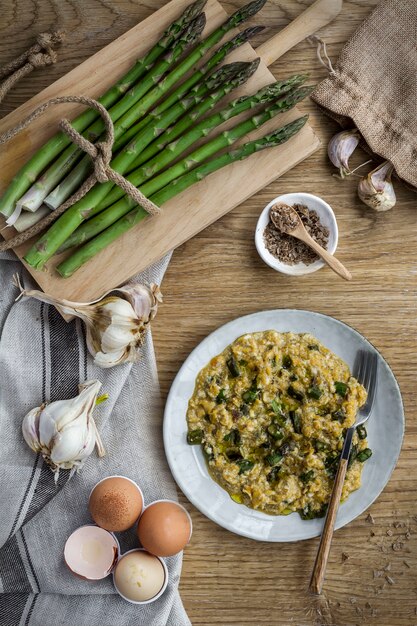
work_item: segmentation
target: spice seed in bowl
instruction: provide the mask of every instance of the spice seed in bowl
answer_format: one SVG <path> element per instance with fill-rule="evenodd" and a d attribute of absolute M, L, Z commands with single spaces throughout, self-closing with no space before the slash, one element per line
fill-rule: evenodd
<path fill-rule="evenodd" d="M 271 217 L 264 231 L 263 236 L 264 242 L 267 249 L 273 256 L 283 263 L 290 265 L 301 263 L 309 265 L 319 259 L 318 255 L 308 246 L 294 237 L 283 232 L 284 231 L 295 227 L 287 222 L 292 219 L 285 210 L 285 206 L 277 206 L 270 209 L 270 215 L 274 211 L 274 220 L 276 224 L 281 225 L 282 231 L 271 221 Z M 327 250 L 329 238 L 329 229 L 321 223 L 320 219 L 316 211 L 309 209 L 306 205 L 295 203 L 293 207 L 300 217 L 306 230 L 315 241 Z"/>

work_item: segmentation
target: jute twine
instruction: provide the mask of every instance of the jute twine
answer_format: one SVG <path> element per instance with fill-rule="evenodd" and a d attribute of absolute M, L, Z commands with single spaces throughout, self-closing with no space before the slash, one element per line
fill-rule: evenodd
<path fill-rule="evenodd" d="M 36 43 L 21 55 L 0 69 L 0 79 L 7 77 L 0 85 L 0 103 L 16 82 L 33 71 L 34 69 L 56 63 L 57 59 L 57 54 L 53 48 L 64 40 L 64 31 L 55 31 L 50 33 L 42 33 L 37 36 Z"/>
<path fill-rule="evenodd" d="M 313 35 L 308 38 L 308 40 L 312 45 L 316 45 L 316 51 L 317 57 L 321 65 L 326 68 L 330 75 L 334 75 L 335 71 L 331 61 L 328 55 L 327 50 L 326 42 L 322 40 L 319 36 Z"/>
<path fill-rule="evenodd" d="M 82 96 L 63 96 L 51 99 L 37 108 L 30 115 L 14 128 L 10 129 L 0 136 L 0 145 L 8 141 L 30 125 L 33 121 L 39 117 L 52 105 L 66 103 L 80 103 L 97 110 L 103 119 L 105 125 L 106 135 L 105 141 L 94 144 L 78 133 L 67 119 L 62 119 L 59 124 L 60 129 L 80 148 L 92 158 L 94 169 L 93 173 L 70 198 L 60 206 L 31 227 L 7 241 L 0 243 L 0 252 L 20 245 L 40 232 L 59 217 L 64 211 L 82 198 L 93 187 L 96 182 L 103 183 L 111 181 L 120 187 L 137 204 L 141 206 L 151 215 L 158 215 L 162 211 L 124 177 L 110 167 L 114 137 L 114 127 L 110 116 L 105 107 L 94 99 Z"/>

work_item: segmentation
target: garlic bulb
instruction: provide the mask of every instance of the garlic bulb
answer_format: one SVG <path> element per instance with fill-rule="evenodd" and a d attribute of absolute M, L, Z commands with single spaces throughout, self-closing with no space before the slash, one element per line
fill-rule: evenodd
<path fill-rule="evenodd" d="M 102 368 L 108 368 L 126 362 L 135 362 L 139 357 L 139 349 L 142 344 L 146 328 L 157 312 L 158 303 L 162 301 L 162 296 L 158 286 L 152 283 L 148 286 L 137 284 L 128 284 L 123 287 L 106 292 L 101 299 L 86 303 L 80 303 L 57 299 L 37 290 L 25 290 L 20 283 L 19 276 L 14 276 L 14 282 L 21 290 L 19 297 L 25 295 L 53 305 L 66 314 L 79 317 L 83 320 L 86 326 L 86 336 L 88 349 L 94 358 L 94 362 Z"/>
<path fill-rule="evenodd" d="M 350 157 L 356 148 L 360 140 L 360 133 L 356 128 L 348 131 L 342 131 L 333 136 L 328 145 L 328 156 L 333 165 L 339 169 L 340 176 L 342 179 L 351 174 L 348 162 Z"/>
<path fill-rule="evenodd" d="M 396 203 L 396 195 L 391 180 L 392 173 L 394 168 L 390 162 L 386 161 L 360 180 L 358 187 L 358 194 L 360 199 L 367 205 L 377 211 L 385 211 L 391 209 Z"/>
<path fill-rule="evenodd" d="M 91 454 L 96 444 L 99 456 L 104 456 L 105 452 L 95 423 L 92 414 L 101 384 L 99 380 L 91 380 L 79 385 L 79 395 L 69 400 L 62 400 L 44 404 L 29 411 L 23 420 L 22 427 L 23 437 L 31 449 L 41 454 L 54 473 L 57 481 L 60 469 L 71 469 L 73 473 L 76 469 L 80 469 L 85 461 Z"/>

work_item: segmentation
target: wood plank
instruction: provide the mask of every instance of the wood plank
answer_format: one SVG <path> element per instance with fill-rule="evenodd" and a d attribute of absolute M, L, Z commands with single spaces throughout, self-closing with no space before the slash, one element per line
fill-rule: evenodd
<path fill-rule="evenodd" d="M 324 147 L 338 126 L 319 113 L 313 103 L 304 103 L 312 124 L 323 143 L 323 148 L 176 250 L 163 282 L 164 301 L 153 324 L 153 336 L 157 353 L 159 374 L 164 397 L 179 367 L 194 346 L 216 327 L 240 315 L 278 307 L 306 308 L 333 315 L 357 328 L 374 343 L 391 365 L 402 389 L 407 419 L 406 436 L 397 468 L 383 493 L 369 510 L 375 519 L 375 525 L 366 521 L 367 513 L 335 533 L 325 585 L 325 600 L 320 608 L 308 595 L 307 588 L 318 540 L 272 546 L 236 536 L 210 522 L 182 498 L 193 518 L 194 534 L 191 545 L 185 550 L 180 588 L 186 610 L 194 626 L 356 626 L 416 626 L 417 512 L 417 401 L 416 382 L 417 324 L 416 195 L 395 181 L 398 205 L 385 215 L 377 215 L 360 203 L 356 194 L 357 178 L 342 182 L 332 177 Z M 35 72 L 16 87 L 0 106 L 0 114 L 6 114 L 164 4 L 164 0 L 148 0 L 141 4 L 127 0 L 85 0 L 81 3 L 66 2 L 3 0 L 0 30 L 0 62 L 6 62 L 32 44 L 35 34 L 60 24 L 70 33 L 57 65 Z M 266 267 L 258 257 L 253 242 L 255 224 L 260 211 L 273 198 L 282 193 L 304 190 L 322 196 L 336 211 L 340 233 L 338 255 L 354 275 L 348 286 L 325 269 L 302 279 L 287 278 Z M 333 62 L 342 46 L 379 0 L 345 0 L 342 15 L 320 32 Z M 326 73 L 316 60 L 315 48 L 305 41 L 271 67 L 277 78 L 292 72 L 309 72 L 313 83 L 323 79 Z M 303 10 L 312 0 L 276 0 L 267 3 L 255 22 L 267 24 L 269 30 L 258 37 L 256 43 L 261 43 Z M 396 523 L 407 523 L 412 533 L 401 551 L 393 551 L 387 531 L 391 530 L 395 538 L 404 532 Z M 373 575 L 389 564 L 394 584 Z M 230 14 L 245 0 L 226 0 L 222 3 Z M 358 165 L 368 158 L 360 150 L 351 163 Z M 342 552 L 350 556 L 342 561 Z"/>
<path fill-rule="evenodd" d="M 110 288 L 118 286 L 174 248 L 180 245 L 308 156 L 318 148 L 319 142 L 312 129 L 307 124 L 298 135 L 282 146 L 254 155 L 245 161 L 233 164 L 225 170 L 218 171 L 164 205 L 163 214 L 155 218 L 150 218 L 125 234 L 67 279 L 62 279 L 53 268 L 69 253 L 55 257 L 48 262 L 44 270 L 38 271 L 25 265 L 43 290 L 54 296 L 79 301 L 91 300 Z M 121 76 L 137 57 L 142 55 L 160 36 L 163 31 L 189 4 L 189 0 L 173 0 L 156 13 L 123 35 L 19 108 L 0 122 L 0 132 L 14 125 L 42 102 L 57 95 L 79 93 L 96 96 L 103 92 Z M 38 119 L 25 131 L 9 143 L 7 151 L 0 154 L 0 169 L 3 173 L 1 183 L 2 189 L 22 164 L 51 134 L 55 124 L 63 116 L 78 111 L 80 107 L 64 106 L 55 108 L 51 114 Z M 273 76 L 262 62 L 256 73 L 243 87 L 233 93 L 233 97 L 253 92 L 273 80 Z M 225 20 L 226 13 L 217 0 L 209 0 L 205 8 L 207 19 L 206 32 L 210 32 Z M 294 110 L 271 121 L 249 137 L 259 136 L 300 116 L 299 111 Z M 228 60 L 251 60 L 257 55 L 248 43 L 231 54 Z M 29 241 L 15 250 L 20 259 L 30 246 Z"/>

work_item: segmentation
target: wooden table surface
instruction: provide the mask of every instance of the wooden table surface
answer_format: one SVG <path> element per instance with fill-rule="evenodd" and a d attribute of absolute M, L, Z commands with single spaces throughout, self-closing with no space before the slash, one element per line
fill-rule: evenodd
<path fill-rule="evenodd" d="M 260 310 L 284 307 L 309 309 L 331 315 L 359 329 L 382 353 L 396 373 L 403 395 L 407 421 L 406 436 L 397 468 L 383 493 L 366 513 L 335 534 L 322 599 L 311 598 L 306 591 L 319 540 L 282 544 L 259 543 L 234 535 L 210 522 L 182 498 L 193 518 L 194 537 L 185 554 L 181 586 L 182 599 L 194 625 L 287 626 L 374 624 L 380 626 L 417 626 L 417 483 L 416 344 L 417 322 L 417 196 L 397 182 L 398 205 L 387 214 L 377 214 L 357 201 L 355 177 L 343 182 L 333 177 L 324 148 L 337 126 L 318 112 L 312 102 L 301 106 L 310 113 L 312 123 L 323 142 L 323 149 L 176 251 L 163 282 L 164 303 L 153 326 L 162 390 L 165 397 L 178 368 L 189 353 L 207 334 L 233 318 Z M 33 73 L 10 94 L 0 108 L 1 116 L 7 113 L 162 5 L 162 0 L 3 0 L 0 30 L 0 63 L 7 61 L 28 47 L 37 32 L 63 26 L 69 34 L 56 66 Z M 253 242 L 254 227 L 260 211 L 277 194 L 303 190 L 324 197 L 334 207 L 340 227 L 339 257 L 354 274 L 351 284 L 336 278 L 327 268 L 304 278 L 287 278 L 266 267 L 258 257 Z M 341 47 L 376 4 L 378 0 L 345 0 L 343 11 L 333 23 L 320 31 L 332 59 L 336 59 Z M 326 72 L 317 62 L 315 49 L 305 41 L 278 61 L 271 69 L 276 76 L 309 71 L 313 82 L 324 79 Z M 255 22 L 268 24 L 265 39 L 309 5 L 310 0 L 270 0 Z M 224 2 L 229 13 L 242 4 L 242 0 Z M 353 159 L 357 165 L 366 159 L 362 152 Z"/>

